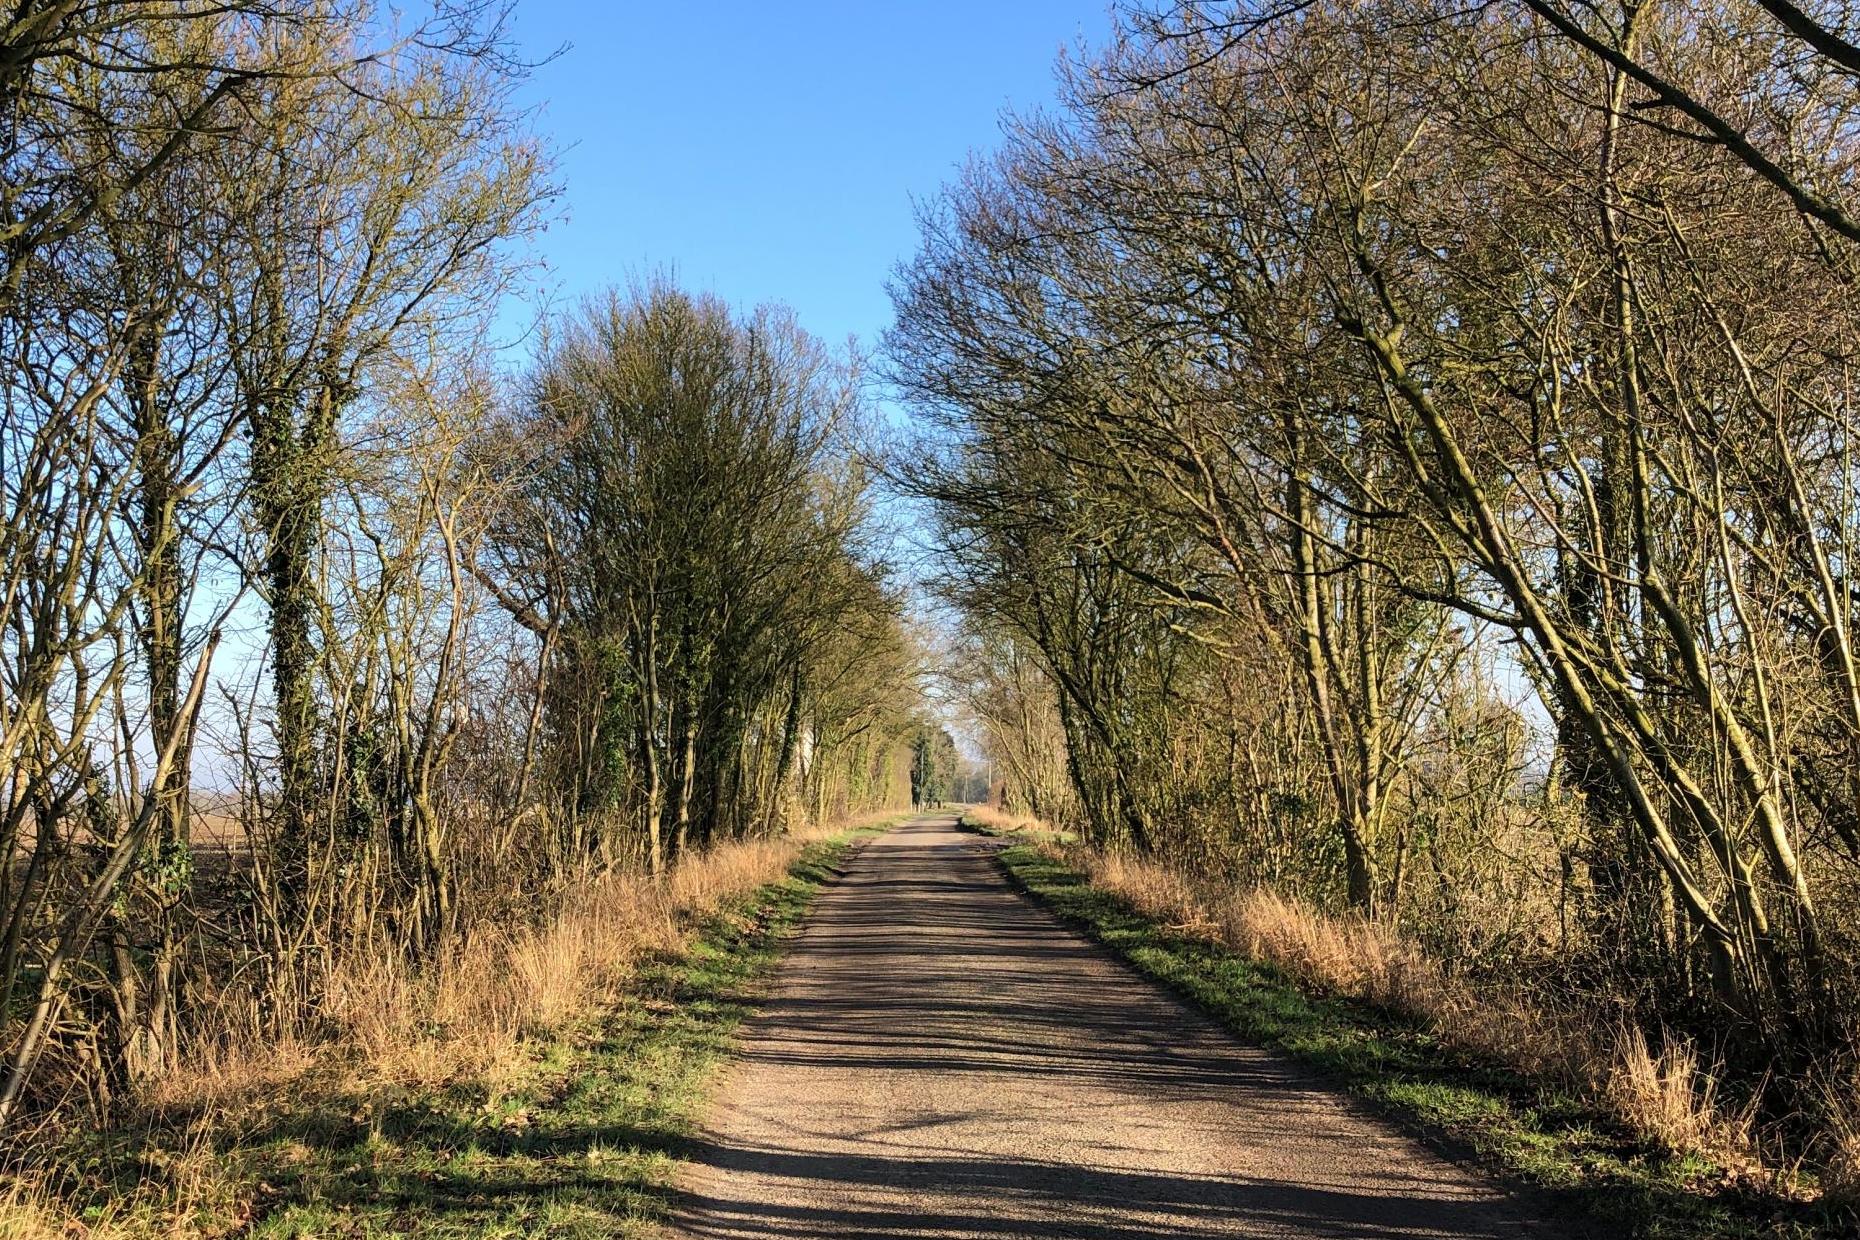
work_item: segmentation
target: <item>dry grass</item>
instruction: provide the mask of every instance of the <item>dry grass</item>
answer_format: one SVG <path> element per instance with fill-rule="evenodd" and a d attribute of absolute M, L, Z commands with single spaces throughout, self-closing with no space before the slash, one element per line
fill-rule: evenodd
<path fill-rule="evenodd" d="M 1673 1150 L 1698 1150 L 1716 1154 L 1726 1150 L 1747 1151 L 1749 1132 L 1745 1119 L 1725 1113 L 1717 1105 L 1716 1076 L 1701 1063 L 1695 1047 L 1685 1040 L 1672 1041 L 1656 1052 L 1640 1029 L 1629 1027 L 1619 1032 L 1600 1092 L 1618 1115 L 1634 1128 Z"/>
<path fill-rule="evenodd" d="M 1822 1086 L 1821 1126 L 1825 1147 L 1822 1153 L 1822 1188 L 1827 1197 L 1838 1205 L 1860 1210 L 1860 1074 L 1849 1074 L 1828 1081 Z"/>
<path fill-rule="evenodd" d="M 806 842 L 821 840 L 851 831 L 865 829 L 898 822 L 910 816 L 908 812 L 895 809 L 880 809 L 857 815 L 835 819 L 831 818 L 816 822 L 804 822 L 791 826 L 786 838 Z"/>
<path fill-rule="evenodd" d="M 1447 976 L 1415 946 L 1386 925 L 1358 917 L 1334 916 L 1264 889 L 1233 891 L 1153 861 L 1106 854 L 1076 846 L 1063 849 L 1060 859 L 1154 920 L 1272 964 L 1310 989 L 1361 1001 L 1414 1021 L 1452 1045 L 1534 1076 L 1556 1078 L 1655 1143 L 1679 1153 L 1704 1153 L 1732 1165 L 1747 1165 L 1751 1156 L 1749 1115 L 1729 1114 L 1718 1103 L 1715 1076 L 1688 1041 L 1674 1040 L 1655 1050 L 1639 1029 L 1548 1011 L 1515 993 L 1477 989 Z M 1860 1121 L 1851 1146 L 1860 1170 Z"/>
<path fill-rule="evenodd" d="M 701 918 L 783 876 L 800 851 L 798 839 L 732 842 L 684 861 L 661 882 L 636 873 L 616 873 L 577 882 L 558 893 L 553 913 L 538 924 L 509 931 L 480 930 L 421 972 L 392 952 L 352 960 L 333 970 L 322 1005 L 324 1051 L 336 1051 L 353 1074 L 432 1086 L 465 1076 L 495 1082 L 522 1063 L 524 1042 L 550 1036 L 619 991 L 642 956 L 681 949 Z M 273 1046 L 254 1047 L 260 1061 L 270 1064 Z M 184 1090 L 191 1073 L 171 1085 Z"/>
<path fill-rule="evenodd" d="M 823 838 L 863 824 L 856 820 L 778 839 L 730 843 L 684 861 L 662 882 L 626 872 L 589 879 L 564 888 L 534 925 L 507 930 L 484 927 L 432 965 L 416 971 L 395 951 L 355 957 L 331 969 L 315 1029 L 280 1040 L 259 1036 L 249 995 L 221 995 L 214 1026 L 201 1033 L 175 1070 L 135 1100 L 153 1117 L 166 1117 L 193 1153 L 138 1169 L 138 1188 L 78 1222 L 62 1204 L 70 1187 L 62 1167 L 31 1164 L 30 1152 L 0 1192 L 0 1240 L 194 1234 L 188 1222 L 211 1204 L 236 1214 L 243 1187 L 229 1182 L 210 1138 L 241 1130 L 245 1117 L 284 1107 L 307 1092 L 364 1097 L 383 1087 L 475 1083 L 494 1099 L 504 1094 L 534 1058 L 534 1047 L 619 995 L 645 957 L 685 947 L 706 918 L 787 874 L 807 838 Z"/>
<path fill-rule="evenodd" d="M 207 1140 L 196 1133 L 180 1151 L 151 1148 L 143 1150 L 138 1188 L 85 1212 L 81 1220 L 73 1216 L 59 1193 L 65 1186 L 52 1174 L 22 1175 L 7 1179 L 0 1195 L 0 1240 L 148 1240 L 152 1237 L 186 1238 L 200 1235 L 195 1221 L 202 1209 L 216 1205 L 227 1218 L 239 1217 L 240 1190 L 226 1179 Z"/>
<path fill-rule="evenodd" d="M 1041 820 L 1030 816 L 1012 814 L 990 806 L 977 806 L 969 808 L 963 812 L 964 819 L 989 831 L 1014 834 L 1031 832 L 1035 833 L 1054 834 L 1053 829 Z"/>
<path fill-rule="evenodd" d="M 66 1240 L 74 1236 L 110 1240 L 130 1234 L 116 1217 L 96 1218 L 82 1230 L 72 1229 L 65 1213 L 50 1200 L 39 1185 L 28 1180 L 14 1179 L 0 1195 L 0 1240 Z"/>

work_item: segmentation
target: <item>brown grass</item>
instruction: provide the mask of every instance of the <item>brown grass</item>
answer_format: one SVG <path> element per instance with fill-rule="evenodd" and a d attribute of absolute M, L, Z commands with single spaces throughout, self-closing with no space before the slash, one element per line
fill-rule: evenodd
<path fill-rule="evenodd" d="M 1716 1154 L 1726 1150 L 1745 1151 L 1749 1146 L 1748 1119 L 1722 1111 L 1717 1104 L 1717 1076 L 1702 1063 L 1693 1043 L 1675 1039 L 1656 1051 L 1639 1028 L 1628 1027 L 1619 1031 L 1600 1093 L 1618 1115 L 1634 1129 L 1675 1150 L 1696 1150 Z"/>
<path fill-rule="evenodd" d="M 910 816 L 910 812 L 896 809 L 881 809 L 837 819 L 827 819 L 817 823 L 805 822 L 790 826 L 787 838 L 807 842 L 829 838 L 851 831 L 860 830 L 900 822 Z"/>
<path fill-rule="evenodd" d="M 481 928 L 436 962 L 417 970 L 395 951 L 358 955 L 331 969 L 315 1030 L 282 1039 L 260 1037 L 249 995 L 220 995 L 216 1019 L 195 1040 L 175 1069 L 134 1101 L 151 1117 L 179 1129 L 186 1156 L 158 1156 L 164 1165 L 142 1168 L 138 1188 L 79 1224 L 63 1206 L 62 1195 L 71 1189 L 65 1168 L 33 1164 L 29 1153 L 0 1192 L 0 1240 L 192 1234 L 187 1223 L 206 1207 L 236 1212 L 244 1188 L 229 1182 L 212 1151 L 214 1136 L 240 1130 L 247 1116 L 284 1107 L 308 1092 L 351 1097 L 390 1087 L 476 1082 L 495 1099 L 513 1085 L 543 1042 L 622 993 L 639 963 L 652 954 L 685 948 L 706 918 L 785 875 L 807 840 L 827 837 L 895 815 L 880 814 L 800 831 L 782 838 L 733 842 L 685 860 L 661 882 L 630 872 L 578 881 L 559 892 L 535 924 L 511 929 Z"/>
<path fill-rule="evenodd" d="M 259 1041 L 230 1028 L 208 1042 L 222 1049 L 176 1072 L 148 1101 L 171 1107 L 224 1100 L 248 1080 L 262 1092 L 334 1059 L 356 1080 L 436 1085 L 467 1077 L 496 1085 L 525 1062 L 524 1044 L 555 1034 L 620 990 L 643 956 L 681 949 L 703 917 L 784 875 L 801 849 L 799 839 L 788 838 L 734 842 L 685 860 L 661 882 L 628 871 L 586 879 L 562 889 L 550 914 L 535 925 L 508 930 L 482 928 L 425 969 L 416 970 L 397 952 L 360 956 L 335 966 L 326 985 L 316 1044 Z"/>
<path fill-rule="evenodd" d="M 1034 817 L 1014 814 L 989 806 L 974 806 L 963 811 L 964 819 L 991 831 L 1016 834 L 1022 833 L 1057 834 L 1049 825 Z"/>
<path fill-rule="evenodd" d="M 1676 1038 L 1655 1049 L 1638 1028 L 1547 1010 L 1518 993 L 1474 987 L 1450 977 L 1392 927 L 1360 917 L 1331 915 L 1266 889 L 1234 890 L 1161 864 L 1074 846 L 1058 850 L 1059 858 L 1152 919 L 1272 964 L 1310 989 L 1361 1001 L 1413 1020 L 1454 1046 L 1534 1076 L 1557 1078 L 1649 1140 L 1676 1151 L 1706 1153 L 1732 1166 L 1747 1166 L 1752 1156 L 1749 1115 L 1727 1113 L 1718 1102 L 1715 1076 L 1690 1042 Z"/>
<path fill-rule="evenodd" d="M 200 1234 L 195 1221 L 202 1210 L 213 1206 L 228 1218 L 237 1218 L 244 1193 L 228 1180 L 203 1134 L 194 1133 L 179 1150 L 147 1147 L 141 1155 L 137 1188 L 75 1217 L 59 1194 L 76 1173 L 21 1175 L 0 1181 L 0 1240 L 148 1240 L 152 1237 L 171 1237 L 178 1240 Z"/>
<path fill-rule="evenodd" d="M 1822 1086 L 1821 1127 L 1825 1147 L 1822 1153 L 1822 1188 L 1827 1197 L 1836 1204 L 1851 1208 L 1860 1208 L 1860 1072 L 1849 1071 L 1836 1076 Z"/>

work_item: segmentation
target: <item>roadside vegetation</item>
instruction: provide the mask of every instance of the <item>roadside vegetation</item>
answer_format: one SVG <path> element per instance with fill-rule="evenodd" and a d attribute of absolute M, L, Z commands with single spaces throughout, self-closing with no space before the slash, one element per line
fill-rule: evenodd
<path fill-rule="evenodd" d="M 802 837 L 721 844 L 658 884 L 635 874 L 598 880 L 563 895 L 557 912 L 532 927 L 418 974 L 385 959 L 343 980 L 322 1034 L 314 1043 L 245 1045 L 173 1075 L 141 1099 L 134 1123 L 96 1131 L 44 1132 L 35 1173 L 14 1180 L 0 1203 L 0 1237 L 50 1237 L 439 1235 L 635 1236 L 662 1217 L 673 1174 L 695 1124 L 711 1071 L 781 944 L 847 847 L 892 817 L 872 820 Z"/>
<path fill-rule="evenodd" d="M 1617 1234 L 1653 1237 L 1810 1237 L 1848 1234 L 1860 1221 L 1851 1203 L 1756 1157 L 1746 1116 L 1719 1104 L 1697 1064 L 1669 1050 L 1659 1055 L 1631 1030 L 1600 1030 L 1574 1013 L 1549 1014 L 1522 1006 L 1512 997 L 1460 992 L 1411 946 L 1392 940 L 1387 928 L 1358 918 L 1332 916 L 1264 891 L 1235 892 L 1224 884 L 1062 841 L 1055 833 L 982 810 L 964 815 L 968 826 L 1018 841 L 998 855 L 1012 881 L 1143 972 L 1175 990 L 1251 1042 L 1283 1051 L 1415 1133 L 1472 1159 L 1541 1200 L 1548 1212 Z"/>
<path fill-rule="evenodd" d="M 12 1206 L 56 1231 L 136 1218 L 181 1232 L 313 1213 L 321 1183 L 386 1159 L 408 1124 L 457 1158 L 536 1120 L 535 1055 L 600 1022 L 649 1041 L 629 979 L 688 942 L 693 920 L 738 903 L 789 864 L 797 832 L 902 805 L 947 781 L 925 767 L 950 746 L 921 710 L 918 660 L 860 459 L 870 423 L 855 362 L 820 345 L 779 306 L 744 312 L 652 279 L 550 314 L 519 356 L 495 337 L 529 275 L 529 240 L 556 208 L 551 152 L 515 99 L 526 76 L 500 4 L 443 0 L 415 19 L 365 0 L 22 0 L 0 18 L 0 354 L 9 376 L 0 413 L 0 1165 Z M 395 1170 L 412 1218 L 436 1166 Z"/>
<path fill-rule="evenodd" d="M 991 800 L 1078 836 L 1073 862 L 1172 925 L 1193 925 L 1311 985 L 1431 1030 L 1431 1044 L 1550 1081 L 1645 1140 L 1760 1182 L 1773 1173 L 1842 1201 L 1860 1192 L 1860 830 L 1860 649 L 1854 638 L 1856 262 L 1856 34 L 1849 9 L 1829 4 L 1386 3 L 1175 4 L 1127 8 L 1109 45 L 1065 56 L 1053 112 L 1007 119 L 1003 140 L 923 212 L 921 252 L 897 273 L 889 368 L 922 427 L 892 468 L 937 522 L 939 587 L 965 629 L 950 674 L 999 777 Z"/>
<path fill-rule="evenodd" d="M 918 431 L 883 445 L 860 358 L 825 347 L 779 306 L 746 311 L 650 278 L 546 315 L 517 356 L 498 339 L 560 193 L 501 3 L 437 0 L 414 15 L 368 0 L 16 0 L 0 30 L 0 1088 L 1 1229 L 379 1231 L 429 1225 L 600 1228 L 646 1197 L 673 1099 L 726 1022 L 723 995 L 790 912 L 792 890 L 744 912 L 818 826 L 970 794 L 974 778 L 921 686 L 925 655 L 875 502 L 875 461 L 926 516 L 933 588 L 959 619 L 945 688 L 985 749 L 987 797 L 1077 843 L 1064 860 L 1142 920 L 1184 981 L 1271 962 L 1270 987 L 1209 990 L 1242 1026 L 1291 1047 L 1312 1010 L 1371 1031 L 1332 1067 L 1382 1103 L 1440 1123 L 1548 1184 L 1574 1164 L 1641 1201 L 1636 1225 L 1767 1196 L 1837 1211 L 1860 1199 L 1860 641 L 1855 635 L 1860 413 L 1860 31 L 1845 4 L 1399 0 L 1129 4 L 1109 45 L 1066 56 L 1054 113 L 1017 119 L 923 217 L 921 253 L 897 273 L 886 372 Z M 1511 1084 L 1460 1094 L 1462 1067 Z M 1518 1107 L 1572 1117 L 1554 1135 Z"/>

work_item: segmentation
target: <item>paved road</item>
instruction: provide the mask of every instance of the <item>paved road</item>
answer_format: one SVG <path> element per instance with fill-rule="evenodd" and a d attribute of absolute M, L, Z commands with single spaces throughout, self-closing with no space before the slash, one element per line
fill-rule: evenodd
<path fill-rule="evenodd" d="M 709 1238 L 909 1237 L 936 1240 L 1067 1237 L 1096 1240 L 1226 1237 L 1542 1237 L 1500 1193 L 1471 1174 L 1364 1116 L 1292 1065 L 1237 1041 L 1117 963 L 1006 885 L 982 841 L 943 818 L 920 820 L 873 841 L 848 865 L 845 880 L 822 894 L 714 1103 L 702 1158 L 685 1177 L 675 1217 L 678 1235 Z"/>

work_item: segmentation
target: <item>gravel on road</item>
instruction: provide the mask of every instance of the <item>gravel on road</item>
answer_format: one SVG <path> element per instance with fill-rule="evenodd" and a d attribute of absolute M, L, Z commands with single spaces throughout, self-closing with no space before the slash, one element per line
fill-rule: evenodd
<path fill-rule="evenodd" d="M 1020 1237 L 1143 1240 L 1213 1237 L 1549 1237 L 1521 1203 L 1468 1169 L 1384 1125 L 1284 1058 L 1245 1044 L 1112 958 L 1010 887 L 989 854 L 990 845 L 943 816 L 915 821 L 871 842 L 846 865 L 844 879 L 822 893 L 741 1043 L 712 1107 L 697 1161 L 680 1180 L 673 1234 L 707 1238 L 908 1237 L 935 1240 L 1007 1240 Z"/>

